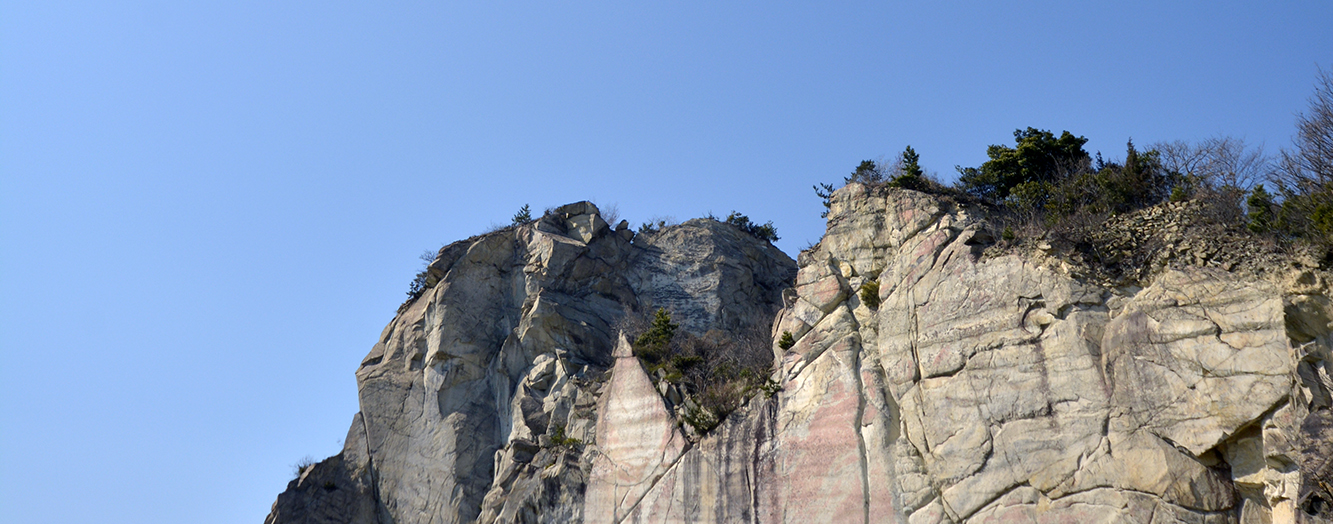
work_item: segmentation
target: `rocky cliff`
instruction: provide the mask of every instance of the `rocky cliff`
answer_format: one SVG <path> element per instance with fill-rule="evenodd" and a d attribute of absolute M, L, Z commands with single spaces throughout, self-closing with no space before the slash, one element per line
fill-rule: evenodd
<path fill-rule="evenodd" d="M 1068 253 L 996 249 L 985 210 L 925 193 L 851 185 L 834 193 L 826 237 L 794 262 L 773 247 L 727 224 L 705 219 L 635 235 L 622 224 L 613 230 L 587 202 L 565 206 L 531 223 L 445 246 L 429 267 L 426 293 L 404 305 L 357 370 L 361 404 L 340 454 L 305 469 L 278 498 L 266 523 L 673 522 L 1329 522 L 1333 511 L 1333 326 L 1328 274 L 1313 264 L 1216 248 L 1202 256 L 1168 248 L 1120 279 L 1107 279 Z M 691 333 L 771 328 L 774 389 L 756 392 L 707 434 L 679 420 L 692 396 L 660 373 L 649 375 L 618 328 L 623 319 L 663 306 Z"/>

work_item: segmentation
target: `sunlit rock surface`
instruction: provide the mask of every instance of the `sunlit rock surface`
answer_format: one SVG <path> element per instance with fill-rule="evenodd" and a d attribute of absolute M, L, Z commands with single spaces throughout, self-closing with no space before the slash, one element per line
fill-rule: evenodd
<path fill-rule="evenodd" d="M 357 371 L 361 406 L 342 453 L 308 469 L 280 495 L 267 522 L 354 523 L 550 522 L 623 523 L 778 522 L 1189 522 L 1212 523 L 1329 522 L 1333 511 L 1333 352 L 1333 308 L 1326 272 L 1292 263 L 1263 272 L 1241 271 L 1218 255 L 1126 273 L 1148 276 L 1114 283 L 1083 277 L 1058 255 L 996 249 L 984 210 L 922 193 L 851 185 L 834 193 L 826 236 L 795 263 L 773 247 L 723 223 L 702 219 L 635 236 L 622 224 L 613 230 L 590 203 L 565 205 L 538 221 L 445 246 L 430 267 L 427 292 L 401 309 Z M 645 371 L 615 328 L 624 315 L 666 306 L 686 330 L 772 328 L 776 394 L 758 393 L 702 438 L 688 432 L 673 410 L 681 394 Z M 788 350 L 776 344 L 785 332 L 796 341 Z"/>

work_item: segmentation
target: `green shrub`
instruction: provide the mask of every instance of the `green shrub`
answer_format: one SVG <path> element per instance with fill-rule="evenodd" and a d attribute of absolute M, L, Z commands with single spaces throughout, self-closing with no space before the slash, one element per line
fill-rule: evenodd
<path fill-rule="evenodd" d="M 863 160 L 851 174 L 845 178 L 845 183 L 877 184 L 883 182 L 885 178 L 885 166 L 881 166 L 872 160 Z"/>
<path fill-rule="evenodd" d="M 1043 229 L 1075 245 L 1084 245 L 1101 221 L 1112 215 L 1128 212 L 1158 204 L 1170 198 L 1183 198 L 1194 194 L 1198 181 L 1165 168 L 1159 152 L 1155 150 L 1139 151 L 1131 140 L 1126 143 L 1126 155 L 1123 164 L 1104 161 L 1099 152 L 1095 164 L 1081 148 L 1087 140 L 1065 131 L 1059 138 L 1047 131 L 1028 128 L 1015 131 L 1016 146 L 991 146 L 988 150 L 989 161 L 978 168 L 960 168 L 961 177 L 957 188 L 1001 208 L 1004 213 L 998 219 L 1003 228 L 1000 238 L 1009 243 L 1017 241 L 1018 231 L 1035 232 Z"/>
<path fill-rule="evenodd" d="M 670 364 L 678 370 L 686 370 L 704 363 L 703 357 L 698 355 L 675 355 L 670 360 Z"/>
<path fill-rule="evenodd" d="M 978 168 L 958 168 L 960 175 L 959 184 L 961 189 L 980 198 L 994 202 L 1002 202 L 1009 198 L 1010 192 L 1016 187 L 1026 182 L 1056 182 L 1088 166 L 1092 160 L 1082 147 L 1089 139 L 1064 131 L 1058 138 L 1049 131 L 1029 127 L 1014 131 L 1015 146 L 992 145 L 987 150 L 988 161 Z"/>
<path fill-rule="evenodd" d="M 658 308 L 650 328 L 636 338 L 633 347 L 635 355 L 651 364 L 657 364 L 666 357 L 666 351 L 674 336 L 678 325 L 671 322 L 670 313 L 664 308 Z"/>
<path fill-rule="evenodd" d="M 718 425 L 721 421 L 718 416 L 708 409 L 701 406 L 697 408 L 688 409 L 682 414 L 683 421 L 691 426 L 700 434 L 706 434 Z"/>
<path fill-rule="evenodd" d="M 874 280 L 870 280 L 863 283 L 860 289 L 860 298 L 862 303 L 871 309 L 877 309 L 880 304 L 879 293 L 879 283 Z"/>
<path fill-rule="evenodd" d="M 1041 181 L 1025 181 L 1014 186 L 1010 191 L 1005 204 L 1010 210 L 1026 215 L 1041 213 L 1047 206 L 1048 201 L 1055 190 L 1055 186 L 1049 182 Z"/>
<path fill-rule="evenodd" d="M 1255 187 L 1247 201 L 1248 213 L 1248 221 L 1247 228 L 1255 233 L 1265 233 L 1271 230 L 1274 224 L 1273 210 L 1274 206 L 1272 195 L 1267 192 L 1261 183 Z"/>
<path fill-rule="evenodd" d="M 776 230 L 771 221 L 764 224 L 760 224 L 753 222 L 746 216 L 737 212 L 733 211 L 726 218 L 724 222 L 740 229 L 750 235 L 761 240 L 772 242 L 779 240 Z"/>
<path fill-rule="evenodd" d="M 567 437 L 565 431 L 565 427 L 561 425 L 557 425 L 554 432 L 550 438 L 550 442 L 555 446 L 569 448 L 583 445 L 583 441 L 579 439 Z"/>
<path fill-rule="evenodd" d="M 773 359 L 769 326 L 755 326 L 737 331 L 710 330 L 701 336 L 682 330 L 672 322 L 670 313 L 660 307 L 650 320 L 629 313 L 619 324 L 628 334 L 639 333 L 633 337 L 634 353 L 641 361 L 654 381 L 666 381 L 677 385 L 693 406 L 681 415 L 684 420 L 701 433 L 707 432 L 738 407 L 746 396 L 773 389 L 767 383 Z"/>
<path fill-rule="evenodd" d="M 409 304 L 422 296 L 428 287 L 427 285 L 429 274 L 429 265 L 434 262 L 439 250 L 433 251 L 427 250 L 420 254 L 419 258 L 423 263 L 422 269 L 416 274 L 407 291 L 408 298 L 399 308 L 400 313 Z"/>
<path fill-rule="evenodd" d="M 781 336 L 779 340 L 778 345 L 781 349 L 786 350 L 790 349 L 794 346 L 796 342 L 791 332 L 789 331 L 784 331 Z"/>
<path fill-rule="evenodd" d="M 758 384 L 755 388 L 764 393 L 766 398 L 771 398 L 778 392 L 784 390 L 779 382 L 770 378 L 765 378 L 762 384 Z"/>
<path fill-rule="evenodd" d="M 826 219 L 831 209 L 831 199 L 832 193 L 837 189 L 831 184 L 820 183 L 814 186 L 815 195 L 821 198 L 821 201 L 824 208 L 819 217 Z"/>
<path fill-rule="evenodd" d="M 428 271 L 422 270 L 416 274 L 413 280 L 410 284 L 407 293 L 409 300 L 415 300 L 421 297 L 427 288 L 426 284 L 428 276 Z"/>

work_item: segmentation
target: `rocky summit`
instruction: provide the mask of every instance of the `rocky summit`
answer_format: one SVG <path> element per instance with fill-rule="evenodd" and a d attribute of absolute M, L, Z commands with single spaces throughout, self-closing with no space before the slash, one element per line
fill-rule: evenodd
<path fill-rule="evenodd" d="M 341 453 L 301 470 L 274 504 L 266 523 L 406 524 L 527 522 L 642 523 L 976 522 L 1235 523 L 1333 522 L 1333 275 L 1307 259 L 1212 246 L 1199 253 L 1181 240 L 1127 271 L 1104 272 L 1059 249 L 1004 249 L 985 207 L 946 197 L 852 183 L 832 194 L 826 236 L 794 261 L 766 241 L 724 222 L 705 218 L 634 232 L 623 221 L 613 227 L 586 201 L 553 209 L 539 219 L 445 246 L 427 268 L 421 294 L 404 304 L 356 371 L 360 403 Z M 661 366 L 645 366 L 633 330 L 660 307 L 686 333 L 705 341 L 761 331 L 769 375 L 715 421 L 698 422 L 715 389 L 690 386 Z M 1117 220 L 1176 234 L 1181 205 L 1168 204 Z"/>

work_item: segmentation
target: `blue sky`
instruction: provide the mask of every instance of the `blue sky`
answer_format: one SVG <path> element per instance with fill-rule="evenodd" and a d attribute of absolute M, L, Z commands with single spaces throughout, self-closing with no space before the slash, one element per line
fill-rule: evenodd
<path fill-rule="evenodd" d="M 1087 149 L 1118 159 L 1131 136 L 1137 145 L 1231 134 L 1272 151 L 1287 146 L 1320 67 L 1333 66 L 1333 2 L 938 2 L 926 3 L 652 2 L 0 2 L 0 473 L 0 509 L 12 523 L 260 522 L 301 457 L 334 454 L 357 408 L 354 370 L 404 297 L 421 252 L 504 223 L 526 202 L 536 210 L 589 198 L 633 221 L 739 211 L 778 227 L 781 248 L 794 255 L 824 231 L 813 183 L 839 181 L 862 160 L 894 155 L 910 143 L 926 169 L 952 181 L 955 165 L 980 165 L 988 144 L 1011 143 L 1013 129 L 1030 126 L 1087 136 Z"/>

